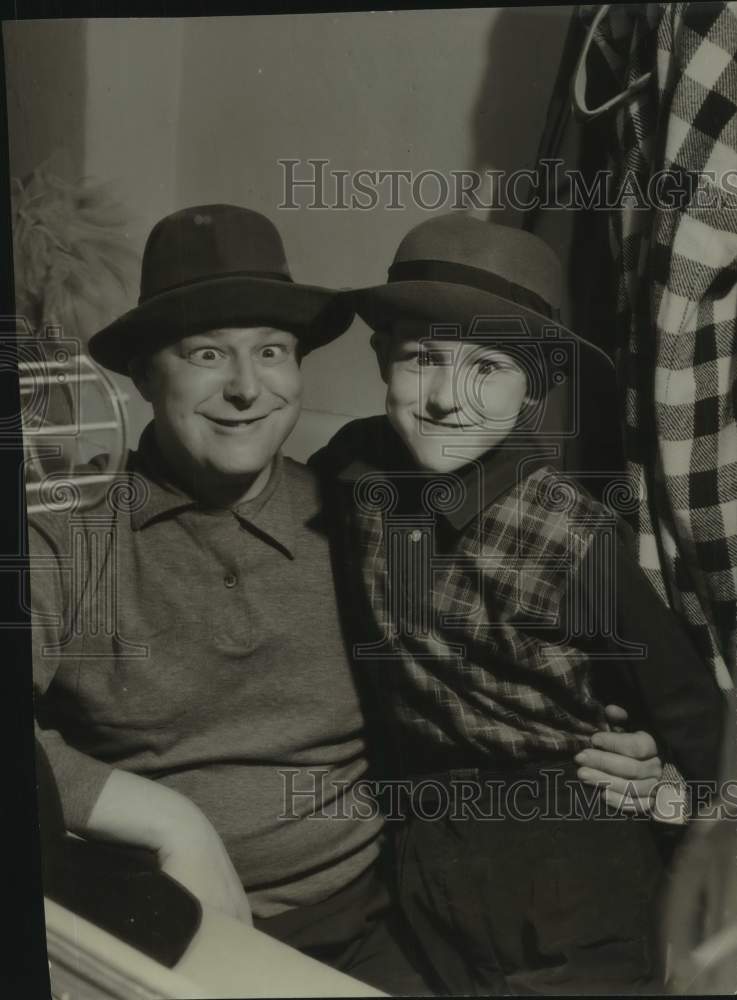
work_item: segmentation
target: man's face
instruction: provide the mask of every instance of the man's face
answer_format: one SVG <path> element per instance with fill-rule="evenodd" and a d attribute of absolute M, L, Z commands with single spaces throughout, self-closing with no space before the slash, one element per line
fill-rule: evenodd
<path fill-rule="evenodd" d="M 511 357 L 489 343 L 429 338 L 426 329 L 404 323 L 389 334 L 385 335 L 383 376 L 387 384 L 386 410 L 391 423 L 421 467 L 432 471 L 449 472 L 475 459 L 504 440 L 514 427 L 527 394 L 527 380 L 523 371 Z"/>
<path fill-rule="evenodd" d="M 300 412 L 302 385 L 295 335 L 267 327 L 252 328 L 226 328 L 188 336 L 155 352 L 147 361 L 142 374 L 136 378 L 140 391 L 153 405 L 157 441 L 168 464 L 201 493 L 215 493 L 228 485 L 268 478 L 271 461 L 295 425 Z"/>

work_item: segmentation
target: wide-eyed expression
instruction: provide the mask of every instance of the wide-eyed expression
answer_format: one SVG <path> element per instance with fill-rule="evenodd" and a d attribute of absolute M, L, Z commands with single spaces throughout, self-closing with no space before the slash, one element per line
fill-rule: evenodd
<path fill-rule="evenodd" d="M 274 457 L 293 428 L 300 413 L 302 382 L 296 338 L 292 333 L 267 327 L 225 328 L 188 336 L 153 353 L 134 377 L 141 392 L 153 404 L 157 442 L 169 466 L 178 471 L 200 493 L 206 495 L 220 492 L 230 484 L 261 482 L 267 477 Z"/>

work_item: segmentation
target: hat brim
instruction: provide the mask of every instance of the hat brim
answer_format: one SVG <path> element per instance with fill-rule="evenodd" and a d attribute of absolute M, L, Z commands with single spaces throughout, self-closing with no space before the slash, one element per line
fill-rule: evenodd
<path fill-rule="evenodd" d="M 559 322 L 524 306 L 489 292 L 456 283 L 417 280 L 413 281 L 398 281 L 356 290 L 351 293 L 356 313 L 375 331 L 388 330 L 399 319 L 415 320 L 438 327 L 445 326 L 459 329 L 462 336 L 476 331 L 480 334 L 484 331 L 483 321 L 491 319 L 523 320 L 526 328 L 525 340 L 532 340 L 544 347 L 553 348 L 563 340 L 573 342 L 580 347 L 581 357 L 613 375 L 614 369 L 612 361 L 604 351 L 576 334 Z M 519 342 L 519 337 L 510 329 L 509 340 Z"/>
<path fill-rule="evenodd" d="M 227 326 L 268 325 L 293 333 L 299 340 L 303 354 L 328 343 L 342 334 L 351 325 L 354 315 L 353 303 L 340 293 L 326 288 L 283 281 L 240 276 L 226 276 L 190 285 L 157 295 L 135 307 L 95 334 L 89 341 L 89 352 L 93 359 L 106 368 L 127 375 L 132 358 L 150 353 L 186 335 Z"/>

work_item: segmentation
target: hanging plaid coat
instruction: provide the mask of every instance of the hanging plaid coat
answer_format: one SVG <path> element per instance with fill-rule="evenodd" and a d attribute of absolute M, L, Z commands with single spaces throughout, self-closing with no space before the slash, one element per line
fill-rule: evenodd
<path fill-rule="evenodd" d="M 621 93 L 651 70 L 649 81 L 608 115 L 609 165 L 620 200 L 610 217 L 609 229 L 617 274 L 617 355 L 621 382 L 627 466 L 641 501 L 634 519 L 641 565 L 663 598 L 682 616 L 696 644 L 724 688 L 737 673 L 737 231 L 737 3 L 662 3 L 612 6 L 595 31 L 586 66 L 590 84 L 596 81 L 599 96 Z M 590 20 L 593 12 L 580 7 L 579 15 Z M 664 170 L 665 181 L 654 183 Z"/>

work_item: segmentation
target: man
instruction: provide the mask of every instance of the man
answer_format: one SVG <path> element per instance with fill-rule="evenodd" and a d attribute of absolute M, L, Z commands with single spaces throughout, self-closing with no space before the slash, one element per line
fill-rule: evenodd
<path fill-rule="evenodd" d="M 285 768 L 291 788 L 317 791 L 318 805 L 351 813 L 351 787 L 367 771 L 362 712 L 340 632 L 326 541 L 319 525 L 316 492 L 308 472 L 278 453 L 298 417 L 302 387 L 299 357 L 345 330 L 353 313 L 326 290 L 292 283 L 279 236 L 269 220 L 244 209 L 214 205 L 177 212 L 156 225 L 145 248 L 140 305 L 91 339 L 92 357 L 113 370 L 130 373 L 155 413 L 122 480 L 108 505 L 80 517 L 48 512 L 30 523 L 36 646 L 36 691 L 40 736 L 55 771 L 68 828 L 78 833 L 134 843 L 156 850 L 162 868 L 207 903 L 249 921 L 249 903 L 259 927 L 386 989 L 408 992 L 422 988 L 387 921 L 388 901 L 378 873 L 380 821 L 305 822 L 280 816 L 300 811 L 300 799 L 285 803 Z"/>
<path fill-rule="evenodd" d="M 300 356 L 340 334 L 352 319 L 345 300 L 325 290 L 292 283 L 278 234 L 268 219 L 242 208 L 214 205 L 180 211 L 156 224 L 144 252 L 140 304 L 91 339 L 91 356 L 111 370 L 130 373 L 155 414 L 107 508 L 81 516 L 40 515 L 31 525 L 37 709 L 40 735 L 59 783 L 66 826 L 81 834 L 140 844 L 156 851 L 163 869 L 208 903 L 248 921 L 250 907 L 260 928 L 365 981 L 396 994 L 426 990 L 409 959 L 379 872 L 381 820 L 353 807 L 354 787 L 368 771 L 362 706 L 340 632 L 328 552 L 313 475 L 278 451 L 300 414 Z M 306 821 L 317 812 L 345 818 Z"/>

